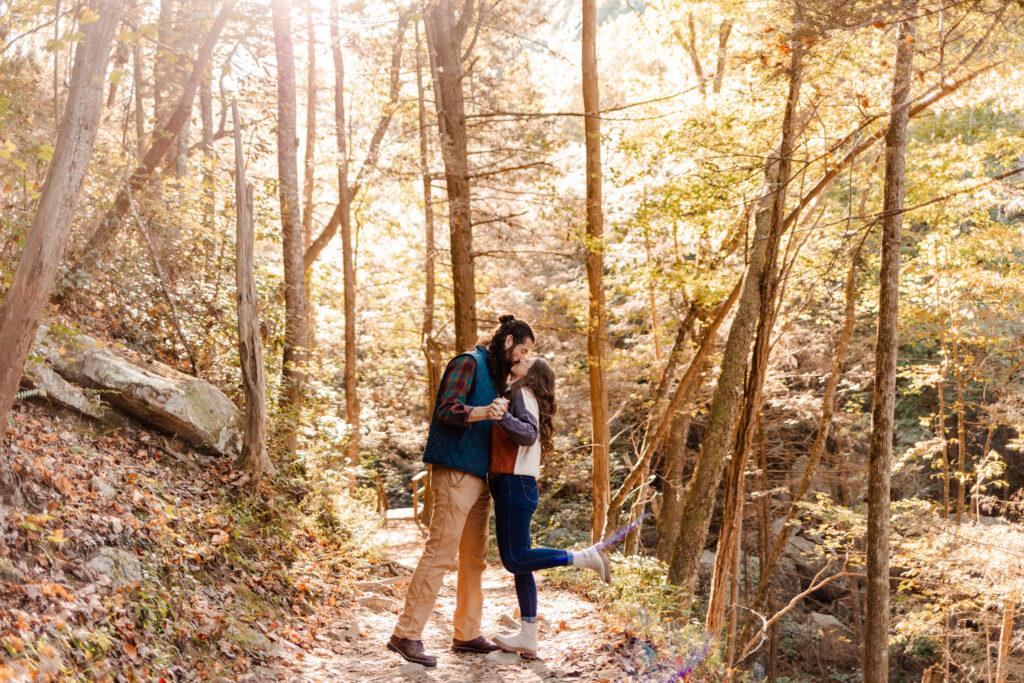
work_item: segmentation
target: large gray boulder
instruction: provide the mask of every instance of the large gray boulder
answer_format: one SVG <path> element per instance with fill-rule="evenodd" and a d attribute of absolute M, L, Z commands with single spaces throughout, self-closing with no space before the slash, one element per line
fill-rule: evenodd
<path fill-rule="evenodd" d="M 162 363 L 130 357 L 129 351 L 109 347 L 84 334 L 43 330 L 37 339 L 36 351 L 59 376 L 75 385 L 98 391 L 103 400 L 121 411 L 203 449 L 233 457 L 240 453 L 242 442 L 242 416 L 231 400 L 210 383 L 180 372 Z"/>

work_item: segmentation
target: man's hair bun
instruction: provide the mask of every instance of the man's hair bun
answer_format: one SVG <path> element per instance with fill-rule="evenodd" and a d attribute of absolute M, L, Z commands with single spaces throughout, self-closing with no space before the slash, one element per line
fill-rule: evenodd
<path fill-rule="evenodd" d="M 503 325 L 511 322 L 515 320 L 515 316 L 511 314 L 505 314 L 498 317 L 498 322 Z"/>

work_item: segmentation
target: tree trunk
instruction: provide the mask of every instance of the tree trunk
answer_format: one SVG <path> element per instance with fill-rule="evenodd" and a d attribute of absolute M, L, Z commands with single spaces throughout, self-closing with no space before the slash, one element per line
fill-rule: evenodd
<path fill-rule="evenodd" d="M 937 421 L 937 430 L 941 445 L 943 476 L 943 517 L 948 521 L 950 504 L 950 478 L 948 448 L 948 443 L 946 439 L 944 382 L 948 366 L 945 339 L 945 323 L 941 306 L 941 300 L 940 281 L 938 263 L 938 251 L 936 248 L 935 259 L 936 265 L 934 274 L 937 314 L 939 319 L 938 342 L 942 359 L 936 384 L 936 390 L 939 402 Z"/>
<path fill-rule="evenodd" d="M 312 3 L 307 0 L 306 4 L 307 42 L 307 83 L 306 136 L 302 190 L 303 194 L 302 226 L 303 244 L 303 253 L 310 248 L 313 237 L 313 201 L 315 177 L 315 151 L 317 135 L 316 115 L 317 99 L 316 44 Z M 311 274 L 308 269 L 304 269 L 304 296 L 306 307 L 307 340 L 306 345 L 312 354 L 316 352 L 316 318 L 311 289 Z"/>
<path fill-rule="evenodd" d="M 454 295 L 454 307 L 456 346 L 459 352 L 471 349 L 477 342 L 477 331 L 475 297 L 475 277 L 472 244 L 472 222 L 467 145 L 467 134 L 464 104 L 461 44 L 474 12 L 474 0 L 467 0 L 458 19 L 456 19 L 452 0 L 439 0 L 427 9 L 424 16 L 426 35 L 434 69 L 437 114 L 445 172 L 449 211 L 450 241 Z"/>
<path fill-rule="evenodd" d="M 421 332 L 421 348 L 424 354 L 427 374 L 426 400 L 428 420 L 433 415 L 442 369 L 441 348 L 434 335 L 435 289 L 435 264 L 437 257 L 435 237 L 431 179 L 429 167 L 429 145 L 423 79 L 422 45 L 419 30 L 419 22 L 415 22 L 416 55 L 416 70 L 420 153 L 419 157 L 423 191 L 424 211 L 425 285 L 423 318 Z M 429 485 L 424 488 L 423 508 L 420 518 L 422 523 L 429 527 L 433 509 L 433 489 Z M 428 482 L 432 472 L 432 465 L 427 464 Z"/>
<path fill-rule="evenodd" d="M 831 429 L 838 387 L 846 352 L 853 333 L 856 310 L 856 279 L 857 263 L 864 238 L 851 254 L 851 263 L 845 283 L 845 302 L 844 321 L 822 403 L 822 411 L 816 435 L 809 454 L 806 468 L 794 494 L 782 527 L 761 567 L 759 584 L 739 641 L 744 643 L 751 637 L 754 625 L 753 614 L 762 612 L 767 605 L 775 572 L 780 564 L 792 530 L 791 523 L 796 519 L 800 505 L 809 490 L 818 466 L 823 456 Z"/>
<path fill-rule="evenodd" d="M 610 496 L 610 484 L 608 402 L 605 382 L 606 368 L 604 337 L 606 326 L 605 293 L 603 286 L 603 231 L 602 178 L 600 136 L 600 104 L 597 65 L 597 41 L 596 0 L 582 0 L 582 91 L 585 116 L 587 249 L 586 266 L 589 288 L 589 308 L 587 332 L 587 343 L 592 421 L 593 514 L 591 539 L 594 543 L 610 530 L 605 526 Z"/>
<path fill-rule="evenodd" d="M 958 527 L 961 523 L 965 505 L 965 491 L 967 482 L 966 471 L 966 460 L 967 440 L 964 392 L 966 381 L 963 370 L 963 361 L 960 355 L 960 331 L 958 325 L 955 329 L 956 335 L 954 339 L 954 361 L 956 372 L 957 391 L 955 408 L 957 419 L 958 476 L 957 481 L 957 492 L 955 522 Z"/>
<path fill-rule="evenodd" d="M 141 47 L 142 36 L 140 32 L 136 37 L 133 47 L 133 76 L 134 98 L 134 118 L 136 142 L 135 147 L 135 152 L 138 159 L 143 158 L 146 149 L 145 130 L 145 123 L 146 117 L 143 88 L 146 80 L 143 74 Z"/>
<path fill-rule="evenodd" d="M 175 0 L 159 0 L 159 7 L 157 21 L 157 39 L 154 51 L 153 80 L 154 120 L 158 122 L 166 120 L 169 113 L 167 99 L 167 95 L 170 88 L 174 57 L 172 48 L 173 42 Z"/>
<path fill-rule="evenodd" d="M 904 20 L 900 25 L 896 48 L 889 128 L 886 134 L 881 259 L 879 278 L 879 306 L 875 355 L 876 364 L 872 402 L 872 428 L 869 447 L 867 548 L 867 584 L 863 675 L 865 683 L 882 683 L 888 680 L 889 582 L 889 547 L 890 481 L 893 444 L 897 348 L 899 261 L 902 238 L 902 213 L 905 190 L 905 162 L 906 138 L 913 66 L 913 44 L 915 29 L 914 20 Z"/>
<path fill-rule="evenodd" d="M 348 182 L 346 172 L 347 194 L 339 194 L 339 201 L 326 226 L 305 251 L 303 258 L 305 268 L 310 268 L 314 263 L 323 249 L 335 235 L 342 222 L 342 215 L 350 211 L 350 207 L 369 175 L 376 169 L 380 146 L 397 106 L 400 88 L 399 77 L 403 39 L 409 18 L 406 13 L 399 17 L 392 54 L 390 92 L 388 101 L 384 107 L 371 139 L 366 156 L 353 182 Z M 336 65 L 341 63 L 340 45 L 335 37 L 332 49 Z M 337 22 L 332 18 L 332 36 L 337 36 Z M 346 141 L 342 140 L 341 146 L 348 150 Z M 337 17 L 336 6 L 331 17 Z"/>
<path fill-rule="evenodd" d="M 429 142 L 423 81 L 423 65 L 421 41 L 417 22 L 415 26 L 417 87 L 420 153 L 419 158 L 422 181 L 424 207 L 425 287 L 423 319 L 421 331 L 421 346 L 425 359 L 427 374 L 427 387 L 426 391 L 428 420 L 433 413 L 437 390 L 441 379 L 442 363 L 440 346 L 434 336 L 435 292 L 435 266 L 437 255 L 435 237 L 431 179 L 429 164 Z"/>
<path fill-rule="evenodd" d="M 236 227 L 236 290 L 239 356 L 246 406 L 243 448 L 235 465 L 248 475 L 248 483 L 255 489 L 263 474 L 273 474 L 275 469 L 269 458 L 266 445 L 266 387 L 258 312 L 258 297 L 256 292 L 254 262 L 253 187 L 245 179 L 241 135 L 241 126 L 236 103 L 232 100 L 235 153 Z"/>
<path fill-rule="evenodd" d="M 694 471 L 686 492 L 678 537 L 669 570 L 669 580 L 691 592 L 696 578 L 726 455 L 733 445 L 734 429 L 741 402 L 743 385 L 747 371 L 751 340 L 757 319 L 762 279 L 769 264 L 774 262 L 774 254 L 768 255 L 772 223 L 773 206 L 781 203 L 788 178 L 783 172 L 791 155 L 795 128 L 795 114 L 802 78 L 801 57 L 802 51 L 798 42 L 791 56 L 790 85 L 781 130 L 781 140 L 777 157 L 769 159 L 766 169 L 766 188 L 758 201 L 759 208 L 755 215 L 755 228 L 737 311 L 731 326 L 722 361 L 718 384 L 709 410 L 708 425 Z"/>
<path fill-rule="evenodd" d="M 739 550 L 745 487 L 745 471 L 763 400 L 763 386 L 766 374 L 776 316 L 776 297 L 778 289 L 777 254 L 784 227 L 786 191 L 791 169 L 791 135 L 783 139 L 789 141 L 781 146 L 777 172 L 778 186 L 771 199 L 766 253 L 759 290 L 759 312 L 751 366 L 744 393 L 744 401 L 732 456 L 726 480 L 722 526 L 718 541 L 706 622 L 707 632 L 712 639 L 718 638 L 724 618 L 727 590 L 730 574 L 734 584 L 738 579 L 733 571 Z M 801 83 L 803 48 L 799 39 L 792 41 L 790 90 L 786 116 L 792 126 Z M 755 217 L 756 222 L 762 220 L 763 208 Z"/>
<path fill-rule="evenodd" d="M 675 391 L 666 409 L 659 413 L 654 427 L 649 429 L 645 436 L 640 456 L 617 491 L 611 498 L 608 508 L 606 527 L 610 529 L 618 525 L 618 516 L 624 502 L 639 483 L 654 454 L 668 433 L 671 423 L 670 417 L 682 406 L 690 400 L 699 387 L 699 381 L 702 376 L 713 349 L 718 329 L 735 302 L 738 300 L 741 289 L 741 283 L 737 283 L 727 299 L 719 304 L 712 320 L 704 330 L 698 347 Z"/>
<path fill-rule="evenodd" d="M 303 366 L 306 359 L 305 345 L 307 337 L 302 238 L 298 184 L 295 60 L 291 35 L 290 4 L 287 0 L 272 0 L 271 4 L 277 71 L 277 133 L 279 188 L 283 241 L 284 283 L 286 323 L 283 356 L 281 406 L 287 414 L 284 419 L 287 444 L 293 450 L 298 446 L 298 418 L 302 408 L 304 379 Z"/>
<path fill-rule="evenodd" d="M 719 39 L 716 70 L 713 82 L 713 93 L 718 94 L 720 91 L 727 65 L 727 46 L 733 25 L 732 19 L 724 19 L 721 23 L 719 29 Z"/>
<path fill-rule="evenodd" d="M 671 555 L 678 532 L 679 516 L 682 506 L 683 476 L 691 419 L 689 412 L 680 412 L 673 415 L 669 436 L 666 442 L 664 460 L 664 474 L 661 505 L 656 528 L 658 538 L 656 552 L 656 557 L 665 562 L 671 561 Z"/>
<path fill-rule="evenodd" d="M 690 57 L 698 83 L 699 89 L 702 95 L 706 94 L 705 84 L 706 79 L 696 46 L 696 32 L 693 14 L 691 11 L 687 18 L 688 41 L 683 41 Z"/>
<path fill-rule="evenodd" d="M 130 200 L 151 178 L 188 119 L 209 59 L 225 24 L 232 11 L 235 0 L 226 0 L 214 21 L 198 54 L 180 100 L 161 131 L 155 134 L 140 165 L 132 172 L 127 188 L 118 193 L 113 207 L 105 213 L 98 226 L 76 258 L 71 270 L 91 269 L 96 264 L 99 251 L 114 237 L 128 212 Z"/>
<path fill-rule="evenodd" d="M 37 209 L 9 288 L 0 307 L 0 347 L 4 350 L 5 360 L 0 366 L 0 425 L 5 426 L 45 305 L 53 286 L 61 259 L 65 251 L 78 198 L 87 171 L 102 110 L 103 84 L 110 51 L 123 7 L 123 0 L 98 0 L 93 7 L 100 18 L 81 26 L 83 37 L 75 52 L 68 98 L 58 132 L 53 159 L 43 184 Z M 16 496 L 6 463 L 0 463 L 0 496 Z"/>
<path fill-rule="evenodd" d="M 694 302 L 690 307 L 686 315 L 679 324 L 675 341 L 667 362 L 654 393 L 647 424 L 648 428 L 644 438 L 655 435 L 650 425 L 657 425 L 659 420 L 670 420 L 671 416 L 667 415 L 668 391 L 675 379 L 676 371 L 684 349 L 697 312 L 697 306 Z M 629 524 L 633 525 L 642 514 L 646 506 L 647 484 L 654 456 L 644 457 L 650 450 L 642 443 L 635 466 L 640 469 L 636 479 L 639 484 L 630 512 Z M 638 553 L 642 522 L 627 533 L 623 543 L 623 551 L 627 556 Z M 660 364 L 661 360 L 658 342 L 654 279 L 651 277 L 649 293 L 652 308 L 652 332 L 655 338 L 656 362 Z M 648 271 L 651 260 L 649 236 L 645 236 Z M 610 503 L 608 519 L 613 520 L 617 518 L 619 509 L 613 511 Z M 615 522 L 607 521 L 606 527 L 615 527 Z"/>
<path fill-rule="evenodd" d="M 1007 683 L 1009 667 L 1009 658 L 1011 651 L 1016 599 L 1011 595 L 1004 597 L 1002 621 L 1000 632 L 999 646 L 997 662 L 996 683 Z"/>
<path fill-rule="evenodd" d="M 332 52 L 335 68 L 335 111 L 340 206 L 341 210 L 340 219 L 343 259 L 344 307 L 345 331 L 344 357 L 345 420 L 349 428 L 349 435 L 346 443 L 345 454 L 348 467 L 353 469 L 358 463 L 358 452 L 360 435 L 356 346 L 355 338 L 356 324 L 355 298 L 356 290 L 350 208 L 352 199 L 348 178 L 349 161 L 347 139 L 346 114 L 344 99 L 344 62 L 340 44 L 340 35 L 337 28 L 338 16 L 336 1 L 332 0 L 331 11 Z M 349 477 L 350 490 L 354 490 L 354 477 Z"/>
<path fill-rule="evenodd" d="M 56 48 L 53 52 L 53 110 L 54 121 L 57 122 L 61 120 L 60 92 L 61 88 L 60 69 L 60 50 Z M 61 32 L 61 0 L 55 0 L 54 7 L 53 38 L 55 45 L 60 40 Z"/>
<path fill-rule="evenodd" d="M 213 148 L 214 140 L 213 107 L 211 83 L 209 75 L 204 75 L 201 85 L 199 94 L 202 126 L 202 137 L 201 148 L 203 155 L 203 164 L 202 181 L 204 193 L 207 201 L 205 219 L 206 226 L 211 230 L 215 227 L 216 213 L 216 202 L 214 168 L 216 161 Z"/>

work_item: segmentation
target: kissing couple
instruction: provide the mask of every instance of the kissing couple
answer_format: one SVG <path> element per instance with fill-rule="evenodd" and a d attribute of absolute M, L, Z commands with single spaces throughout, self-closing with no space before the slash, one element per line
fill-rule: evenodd
<path fill-rule="evenodd" d="M 404 608 L 386 646 L 412 663 L 435 667 L 438 658 L 425 652 L 421 636 L 437 599 L 446 571 L 458 567 L 452 652 L 484 654 L 501 649 L 537 658 L 537 590 L 532 572 L 553 567 L 572 566 L 595 570 L 606 583 L 611 583 L 610 562 L 600 543 L 578 551 L 531 547 L 530 524 L 539 502 L 538 481 L 542 456 L 553 451 L 553 417 L 556 411 L 554 370 L 543 358 L 528 355 L 536 339 L 529 323 L 504 314 L 490 337 L 470 351 L 458 355 L 448 363 L 439 387 L 422 460 L 432 466 L 430 484 L 433 495 L 433 510 L 424 550 L 406 592 Z M 503 566 L 513 575 L 521 616 L 519 633 L 495 636 L 493 644 L 481 634 L 483 599 L 482 576 L 487 564 L 488 528 L 493 498 L 497 541 Z"/>

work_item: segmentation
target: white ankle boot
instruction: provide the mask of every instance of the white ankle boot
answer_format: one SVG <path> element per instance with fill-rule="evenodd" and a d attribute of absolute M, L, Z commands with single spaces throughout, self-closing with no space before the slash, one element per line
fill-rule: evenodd
<path fill-rule="evenodd" d="M 571 566 L 578 567 L 589 568 L 595 570 L 606 584 L 611 584 L 611 572 L 610 561 L 606 553 L 596 545 L 577 551 L 572 551 Z"/>
<path fill-rule="evenodd" d="M 513 635 L 495 635 L 494 642 L 504 650 L 516 653 L 526 657 L 536 659 L 537 655 L 538 638 L 537 633 L 537 623 L 524 622 L 520 624 L 520 633 Z"/>

